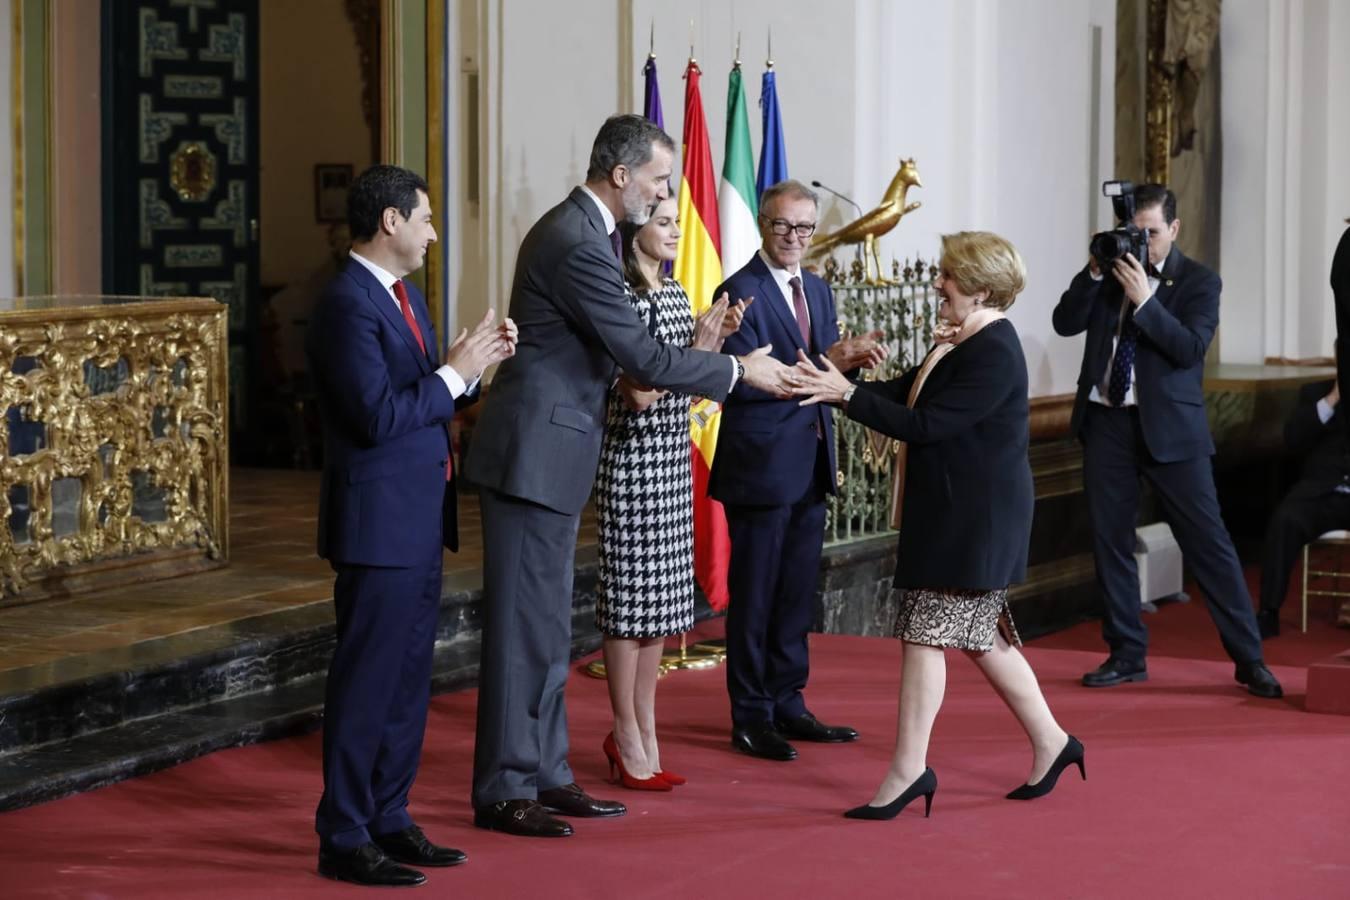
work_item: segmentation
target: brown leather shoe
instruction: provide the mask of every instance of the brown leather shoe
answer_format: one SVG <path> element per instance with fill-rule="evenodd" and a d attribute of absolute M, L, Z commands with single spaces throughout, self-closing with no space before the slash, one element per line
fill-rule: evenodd
<path fill-rule="evenodd" d="M 587 795 L 577 783 L 566 785 L 538 792 L 538 799 L 548 812 L 560 815 L 580 817 L 610 817 L 621 816 L 626 813 L 626 808 L 622 802 L 599 800 Z"/>
<path fill-rule="evenodd" d="M 570 825 L 549 815 L 538 801 L 526 799 L 514 799 L 475 809 L 474 823 L 477 827 L 519 836 L 538 837 L 564 837 L 572 835 L 573 831 Z"/>

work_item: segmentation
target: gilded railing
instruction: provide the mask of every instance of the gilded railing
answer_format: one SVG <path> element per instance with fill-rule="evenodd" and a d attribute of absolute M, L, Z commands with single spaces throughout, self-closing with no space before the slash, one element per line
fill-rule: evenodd
<path fill-rule="evenodd" d="M 156 550 L 223 562 L 228 556 L 227 513 L 228 445 L 225 308 L 213 300 L 78 297 L 0 301 L 0 534 L 0 596 L 24 598 L 69 576 L 115 560 L 119 571 Z"/>
<path fill-rule="evenodd" d="M 856 335 L 877 329 L 883 332 L 891 353 L 882 367 L 865 375 L 868 380 L 883 380 L 896 377 L 921 360 L 930 344 L 938 300 L 931 283 L 937 273 L 928 263 L 919 261 L 903 266 L 892 263 L 892 284 L 873 285 L 854 282 L 832 283 L 841 330 Z M 837 493 L 828 503 L 825 542 L 829 545 L 892 532 L 890 521 L 892 470 L 897 443 L 835 413 L 838 470 Z M 837 280 L 841 272 L 827 263 L 826 279 Z"/>

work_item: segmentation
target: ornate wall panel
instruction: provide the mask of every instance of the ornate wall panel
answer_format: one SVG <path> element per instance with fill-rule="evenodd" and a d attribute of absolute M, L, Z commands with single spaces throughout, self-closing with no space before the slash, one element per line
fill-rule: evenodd
<path fill-rule="evenodd" d="M 228 552 L 227 515 L 228 428 L 225 371 L 225 307 L 212 300 L 171 300 L 97 305 L 99 298 L 27 298 L 22 310 L 0 313 L 0 513 L 0 597 L 57 592 L 51 585 L 89 565 L 118 560 L 117 580 L 136 580 L 125 563 L 156 551 L 177 551 L 186 568 L 201 567 L 190 561 L 224 562 Z"/>
<path fill-rule="evenodd" d="M 229 306 L 232 420 L 241 435 L 247 433 L 251 386 L 246 379 L 257 368 L 254 354 L 255 310 L 258 302 L 257 201 L 258 167 L 257 0 L 104 0 L 105 125 L 105 201 L 105 288 L 113 293 L 177 296 L 211 296 Z"/>

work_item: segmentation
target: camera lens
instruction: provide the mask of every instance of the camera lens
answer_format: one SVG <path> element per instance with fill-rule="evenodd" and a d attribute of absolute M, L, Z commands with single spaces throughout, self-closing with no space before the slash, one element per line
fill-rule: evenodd
<path fill-rule="evenodd" d="M 1118 230 L 1114 230 L 1094 235 L 1090 243 L 1090 253 L 1100 264 L 1104 265 L 1120 258 L 1130 250 L 1130 243 L 1127 235 L 1123 234 Z"/>

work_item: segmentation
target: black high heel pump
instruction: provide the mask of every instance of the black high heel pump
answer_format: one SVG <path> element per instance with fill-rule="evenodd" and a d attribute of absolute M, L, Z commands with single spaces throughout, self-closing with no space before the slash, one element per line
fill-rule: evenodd
<path fill-rule="evenodd" d="M 1077 765 L 1082 779 L 1086 780 L 1084 759 L 1085 753 L 1083 745 L 1073 736 L 1069 734 L 1068 741 L 1043 778 L 1035 784 L 1023 784 L 1005 796 L 1009 800 L 1028 800 L 1038 798 L 1048 794 L 1053 790 L 1062 771 L 1072 765 Z"/>
<path fill-rule="evenodd" d="M 875 820 L 889 820 L 897 816 L 906 805 L 922 794 L 925 799 L 925 819 L 930 815 L 932 801 L 937 785 L 937 779 L 931 766 L 893 801 L 883 806 L 862 805 L 846 811 L 844 816 L 849 818 Z"/>

